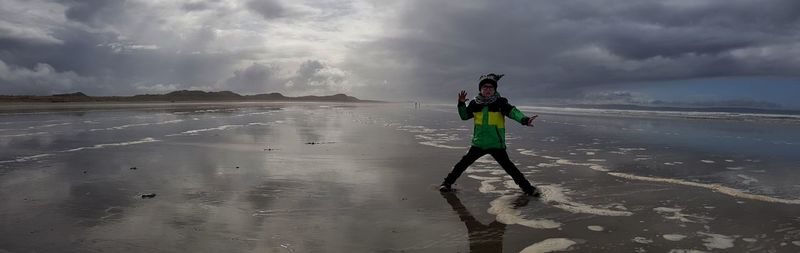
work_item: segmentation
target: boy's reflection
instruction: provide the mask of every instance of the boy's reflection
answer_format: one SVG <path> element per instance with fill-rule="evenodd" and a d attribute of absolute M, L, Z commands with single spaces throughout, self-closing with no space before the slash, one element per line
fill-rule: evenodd
<path fill-rule="evenodd" d="M 502 252 L 503 240 L 503 236 L 505 231 L 506 225 L 495 220 L 487 225 L 482 224 L 477 219 L 476 220 L 462 203 L 455 193 L 446 192 L 441 194 L 456 212 L 457 212 L 461 221 L 466 225 L 468 232 L 468 236 L 470 244 L 470 252 L 474 253 L 485 252 Z M 522 197 L 515 202 L 515 206 L 520 207 L 527 204 L 527 197 L 521 196 Z"/>

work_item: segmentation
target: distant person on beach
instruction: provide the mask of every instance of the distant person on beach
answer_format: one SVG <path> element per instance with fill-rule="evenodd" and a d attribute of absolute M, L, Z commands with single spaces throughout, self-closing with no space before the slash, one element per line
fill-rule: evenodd
<path fill-rule="evenodd" d="M 540 191 L 529 182 L 509 158 L 506 148 L 505 137 L 505 116 L 527 126 L 533 126 L 533 122 L 537 115 L 528 117 L 509 103 L 507 99 L 503 97 L 497 92 L 498 82 L 504 75 L 491 73 L 480 76 L 479 87 L 480 93 L 467 106 L 466 101 L 467 92 L 463 90 L 458 94 L 458 110 L 461 120 L 467 120 L 474 117 L 474 131 L 470 149 L 454 167 L 441 184 L 439 190 L 443 192 L 448 192 L 452 190 L 452 186 L 458 178 L 474 161 L 487 154 L 491 155 L 512 178 L 525 194 L 531 196 L 540 196 Z"/>

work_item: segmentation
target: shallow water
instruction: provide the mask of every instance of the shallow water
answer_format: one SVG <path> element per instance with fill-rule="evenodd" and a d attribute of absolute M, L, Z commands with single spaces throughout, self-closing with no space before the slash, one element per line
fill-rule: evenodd
<path fill-rule="evenodd" d="M 591 116 L 558 112 L 541 113 L 535 128 L 527 128 L 508 120 L 508 152 L 519 168 L 545 193 L 541 200 L 519 197 L 519 190 L 489 156 L 480 159 L 459 179 L 456 193 L 440 195 L 434 187 L 465 152 L 471 136 L 471 121 L 460 121 L 453 106 L 425 106 L 418 110 L 402 104 L 385 104 L 247 103 L 243 104 L 170 104 L 60 109 L 6 110 L 0 113 L 0 250 L 15 252 L 139 252 L 143 251 L 176 252 L 262 251 L 273 252 L 449 252 L 453 251 L 492 252 L 535 252 L 539 250 L 662 252 L 672 250 L 751 252 L 797 252 L 800 245 L 800 133 L 797 121 L 754 120 L 616 115 Z M 154 198 L 142 199 L 142 194 L 156 193 Z"/>

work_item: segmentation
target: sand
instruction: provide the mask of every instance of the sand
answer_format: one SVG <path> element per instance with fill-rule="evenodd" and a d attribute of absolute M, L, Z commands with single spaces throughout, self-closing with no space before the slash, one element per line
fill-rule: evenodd
<path fill-rule="evenodd" d="M 0 252 L 482 252 L 699 252 L 716 250 L 798 252 L 799 205 L 795 184 L 797 175 L 784 169 L 798 163 L 794 152 L 773 148 L 768 140 L 774 132 L 778 138 L 792 140 L 798 136 L 781 125 L 714 121 L 574 116 L 542 113 L 535 128 L 523 128 L 508 121 L 509 155 L 526 176 L 545 193 L 541 198 L 525 197 L 490 156 L 480 159 L 458 180 L 455 193 L 440 194 L 435 187 L 466 151 L 472 123 L 459 121 L 452 105 L 424 107 L 418 110 L 404 104 L 366 105 L 301 103 L 258 104 L 168 105 L 102 108 L 34 109 L 0 114 Z M 726 143 L 719 146 L 705 138 Z M 753 174 L 756 169 L 770 172 Z"/>

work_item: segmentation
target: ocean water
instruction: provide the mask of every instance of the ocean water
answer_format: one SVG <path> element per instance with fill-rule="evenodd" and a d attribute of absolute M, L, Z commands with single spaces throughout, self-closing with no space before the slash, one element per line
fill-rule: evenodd
<path fill-rule="evenodd" d="M 481 158 L 458 180 L 458 199 L 440 197 L 433 187 L 468 148 L 473 123 L 459 119 L 454 105 L 423 105 L 420 109 L 404 104 L 235 103 L 231 104 L 164 104 L 3 110 L 0 114 L 0 236 L 0 251 L 102 251 L 131 252 L 149 250 L 165 252 L 226 250 L 249 251 L 412 251 L 435 252 L 465 250 L 476 241 L 499 241 L 505 251 L 535 252 L 545 250 L 662 252 L 666 251 L 795 252 L 800 250 L 800 120 L 796 116 L 726 113 L 655 112 L 527 107 L 519 108 L 528 115 L 539 114 L 535 127 L 525 127 L 507 119 L 508 154 L 526 176 L 545 193 L 542 198 L 519 206 L 519 190 L 490 157 Z M 465 207 L 479 220 L 500 222 L 506 235 L 488 238 L 465 237 L 459 220 Z M 142 194 L 157 193 L 155 199 L 141 199 Z"/>

